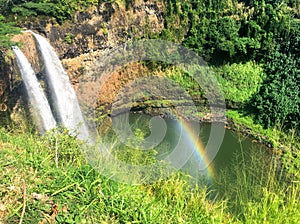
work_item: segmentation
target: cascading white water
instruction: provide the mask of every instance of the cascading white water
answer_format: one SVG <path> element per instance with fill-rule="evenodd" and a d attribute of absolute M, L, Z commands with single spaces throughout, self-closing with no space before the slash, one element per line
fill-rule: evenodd
<path fill-rule="evenodd" d="M 17 46 L 13 47 L 13 51 L 16 57 L 18 66 L 24 83 L 28 94 L 29 101 L 33 109 L 34 117 L 36 120 L 36 124 L 38 128 L 41 133 L 45 132 L 56 126 L 56 122 L 51 111 L 48 101 L 39 82 L 38 81 L 34 71 L 26 57 L 23 53 Z"/>
<path fill-rule="evenodd" d="M 46 81 L 49 86 L 51 91 L 50 91 L 53 104 L 55 108 L 55 113 L 59 121 L 64 127 L 68 128 L 71 132 L 76 133 L 78 138 L 82 140 L 88 140 L 89 134 L 87 126 L 83 118 L 76 94 L 70 82 L 69 78 L 64 69 L 56 53 L 53 48 L 50 44 L 45 38 L 38 34 L 33 33 L 38 45 L 39 50 L 43 59 L 46 75 Z"/>

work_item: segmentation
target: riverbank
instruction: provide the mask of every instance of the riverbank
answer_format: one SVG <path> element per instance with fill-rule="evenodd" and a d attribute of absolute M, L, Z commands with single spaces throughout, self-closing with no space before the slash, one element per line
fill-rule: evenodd
<path fill-rule="evenodd" d="M 225 127 L 232 130 L 236 131 L 250 138 L 254 142 L 258 142 L 264 145 L 269 148 L 273 148 L 278 147 L 279 141 L 278 143 L 278 139 L 275 136 L 271 137 L 272 131 L 273 130 L 263 129 L 262 125 L 256 124 L 255 124 L 252 118 L 248 116 L 243 115 L 242 113 L 235 110 L 229 110 L 226 112 L 227 120 Z M 274 128 L 273 132 L 278 132 Z"/>
<path fill-rule="evenodd" d="M 278 126 L 271 129 L 267 129 L 263 128 L 260 124 L 256 124 L 252 118 L 238 111 L 228 110 L 226 114 L 228 118 L 228 127 L 241 133 L 251 138 L 255 141 L 259 142 L 269 147 L 273 154 L 277 156 L 279 164 L 280 170 L 279 172 L 284 172 L 287 177 L 293 182 L 300 182 L 300 142 L 299 135 L 296 130 L 292 129 L 288 131 L 284 131 Z"/>
<path fill-rule="evenodd" d="M 117 116 L 123 113 L 131 113 L 146 114 L 150 116 L 159 116 L 163 118 L 175 119 L 179 116 L 190 121 L 197 121 L 205 123 L 219 122 L 224 124 L 225 128 L 233 130 L 238 132 L 258 143 L 262 144 L 278 153 L 286 148 L 283 140 L 287 138 L 287 134 L 275 127 L 266 129 L 261 125 L 255 122 L 251 116 L 245 114 L 245 112 L 232 109 L 225 110 L 219 112 L 215 111 L 214 117 L 205 106 L 197 106 L 197 108 L 185 101 L 174 100 L 165 102 L 161 100 L 146 100 L 145 102 L 125 103 L 119 102 L 115 103 L 115 107 L 112 115 L 111 109 L 105 112 L 107 116 Z M 103 110 L 100 115 L 105 116 Z"/>

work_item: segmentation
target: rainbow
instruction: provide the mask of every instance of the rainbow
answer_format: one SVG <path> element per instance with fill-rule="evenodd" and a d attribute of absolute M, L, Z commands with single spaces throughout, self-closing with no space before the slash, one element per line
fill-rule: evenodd
<path fill-rule="evenodd" d="M 194 155 L 196 155 L 199 164 L 200 170 L 198 171 L 202 171 L 208 176 L 206 177 L 214 179 L 215 175 L 215 171 L 213 165 L 209 159 L 207 157 L 204 145 L 203 145 L 202 141 L 199 136 L 199 127 L 196 127 L 191 124 L 191 122 L 188 122 L 182 119 L 181 119 L 177 121 L 178 128 L 181 128 L 181 136 L 184 140 L 189 148 L 193 151 Z"/>

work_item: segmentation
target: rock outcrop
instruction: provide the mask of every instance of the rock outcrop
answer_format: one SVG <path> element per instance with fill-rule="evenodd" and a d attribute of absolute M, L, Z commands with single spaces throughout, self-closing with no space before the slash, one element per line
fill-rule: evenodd
<path fill-rule="evenodd" d="M 44 18 L 37 18 L 20 25 L 25 30 L 29 29 L 46 37 L 57 52 L 76 90 L 79 82 L 83 78 L 85 74 L 90 74 L 95 61 L 104 52 L 130 40 L 144 38 L 148 38 L 153 34 L 160 33 L 164 26 L 163 11 L 164 13 L 164 6 L 162 2 L 153 0 L 145 1 L 136 0 L 127 5 L 122 5 L 115 2 L 111 3 L 106 2 L 102 3 L 97 7 L 92 7 L 83 12 L 79 12 L 74 15 L 73 21 L 69 21 L 59 25 L 54 19 Z M 16 116 L 16 112 L 20 110 L 20 97 L 26 93 L 22 91 L 22 83 L 18 74 L 16 63 L 13 58 L 13 55 L 9 55 L 6 59 L 7 64 L 1 64 L 0 69 L 0 110 L 5 110 L 6 116 L 8 112 L 10 118 L 14 120 Z M 24 32 L 23 34 L 14 36 L 13 40 L 22 43 L 21 49 L 29 60 L 35 72 L 39 75 L 41 80 L 44 80 L 41 76 L 43 69 L 40 62 L 34 39 L 30 33 Z M 131 76 L 128 77 L 123 71 L 113 73 L 112 80 L 102 92 L 102 97 L 99 97 L 98 102 L 101 101 L 102 108 L 105 108 L 115 96 L 120 86 L 141 73 L 133 71 Z M 138 69 L 146 69 L 138 65 Z"/>
<path fill-rule="evenodd" d="M 30 22 L 26 24 L 26 28 L 39 32 L 47 37 L 58 53 L 61 59 L 70 58 L 74 58 L 83 54 L 95 51 L 108 49 L 132 39 L 139 38 L 147 38 L 151 34 L 158 33 L 163 29 L 164 25 L 163 13 L 164 9 L 163 3 L 151 0 L 149 1 L 135 1 L 129 6 L 121 5 L 115 2 L 111 3 L 106 2 L 102 3 L 97 7 L 93 7 L 84 12 L 79 12 L 75 14 L 72 22 L 66 22 L 60 26 L 52 20 Z"/>

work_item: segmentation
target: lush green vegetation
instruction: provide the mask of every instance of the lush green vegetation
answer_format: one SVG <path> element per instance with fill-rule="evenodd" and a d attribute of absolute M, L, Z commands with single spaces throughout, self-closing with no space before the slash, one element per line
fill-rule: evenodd
<path fill-rule="evenodd" d="M 27 208 L 24 217 L 24 223 L 34 223 L 53 218 L 60 223 L 236 223 L 298 223 L 300 219 L 299 214 L 300 149 L 299 131 L 300 123 L 300 5 L 297 0 L 251 1 L 199 0 L 195 1 L 165 0 L 166 10 L 164 15 L 165 27 L 156 37 L 180 43 L 196 52 L 206 60 L 216 74 L 228 106 L 235 110 L 228 111 L 227 116 L 234 120 L 238 128 L 249 128 L 250 134 L 271 144 L 278 157 L 265 161 L 261 161 L 259 155 L 253 156 L 248 160 L 243 159 L 244 154 L 238 155 L 231 170 L 226 170 L 216 178 L 215 184 L 208 189 L 190 185 L 188 177 L 181 173 L 153 184 L 137 186 L 121 184 L 104 177 L 93 169 L 85 160 L 80 150 L 81 143 L 66 134 L 39 136 L 26 133 L 16 134 L 1 130 L 0 135 L 0 221 L 15 223 L 19 221 L 24 200 Z M 34 17 L 54 17 L 60 25 L 67 20 L 71 21 L 75 12 L 85 10 L 91 6 L 95 6 L 104 1 L 43 0 L 0 0 L 0 59 L 4 58 L 4 52 L 12 45 L 10 38 L 21 30 L 14 24 L 19 24 Z M 185 87 L 193 98 L 205 96 L 189 75 L 174 68 L 168 68 L 161 72 Z M 117 157 L 137 164 L 150 162 L 143 153 L 137 154 L 129 148 L 115 150 Z M 67 33 L 65 41 L 72 44 L 72 33 Z M 129 7 L 132 1 L 115 1 L 124 4 Z M 148 156 L 153 156 L 155 152 L 151 151 Z"/>
<path fill-rule="evenodd" d="M 253 96 L 253 95 L 257 93 L 260 88 L 265 77 L 264 69 L 259 65 L 252 61 L 244 63 L 238 63 L 228 64 L 221 66 L 212 69 L 215 73 L 218 79 L 218 81 L 222 88 L 224 95 L 225 99 L 229 101 L 226 104 L 234 106 L 242 106 L 244 103 L 249 101 Z"/>
<path fill-rule="evenodd" d="M 231 104 L 244 105 L 252 105 L 245 110 L 255 117 L 257 121 L 267 127 L 278 125 L 283 125 L 287 128 L 298 127 L 300 114 L 299 105 L 299 77 L 300 33 L 299 4 L 293 1 L 192 1 L 194 2 L 170 0 L 167 2 L 166 29 L 162 32 L 161 37 L 170 40 L 179 42 L 198 53 L 212 65 L 216 66 L 216 70 L 219 77 L 219 81 L 223 88 L 226 100 Z M 259 63 L 263 70 L 259 69 Z"/>
<path fill-rule="evenodd" d="M 213 204 L 207 200 L 207 194 L 205 189 L 190 188 L 187 177 L 176 175 L 167 180 L 162 180 L 154 184 L 141 186 L 132 186 L 115 182 L 102 176 L 86 163 L 80 151 L 80 143 L 73 138 L 63 134 L 46 136 L 42 138 L 33 135 L 23 134 L 14 135 L 1 130 L 1 149 L 1 186 L 0 191 L 1 197 L 0 206 L 1 204 L 0 220 L 9 223 L 17 223 L 20 217 L 23 201 L 26 200 L 26 212 L 24 218 L 24 223 L 37 223 L 43 220 L 50 220 L 51 208 L 54 204 L 58 204 L 58 213 L 53 218 L 59 223 L 160 223 L 181 222 L 185 221 L 198 223 L 204 221 L 205 223 L 218 222 L 232 219 L 223 214 L 223 202 Z M 26 185 L 26 197 L 23 199 L 23 192 Z M 24 187 L 22 180 L 26 182 Z"/>
<path fill-rule="evenodd" d="M 289 128 L 298 128 L 300 123 L 300 97 L 299 93 L 300 79 L 300 64 L 299 55 L 285 54 L 277 51 L 269 55 L 270 59 L 264 63 L 264 69 L 267 75 L 261 88 L 256 96 L 251 101 L 252 105 L 255 109 L 255 116 L 260 123 L 264 124 L 265 127 L 272 127 L 276 125 L 281 125 L 288 129 Z"/>
<path fill-rule="evenodd" d="M 284 177 L 276 172 L 276 161 L 270 157 L 270 161 L 261 162 L 259 152 L 249 160 L 243 160 L 243 154 L 238 155 L 232 166 L 217 177 L 215 183 L 208 188 L 193 186 L 190 183 L 189 177 L 182 173 L 175 174 L 167 179 L 150 184 L 135 186 L 119 183 L 104 177 L 86 162 L 80 150 L 82 143 L 63 132 L 57 132 L 41 137 L 30 134 L 10 133 L 2 129 L 0 133 L 0 143 L 1 147 L 0 156 L 0 187 L 0 220 L 5 223 L 16 223 L 20 220 L 21 212 L 25 205 L 26 211 L 22 217 L 24 223 L 50 222 L 55 220 L 59 223 L 297 223 L 300 219 L 299 212 L 300 206 L 299 199 L 299 182 L 280 181 Z"/>
<path fill-rule="evenodd" d="M 257 141 L 263 142 L 268 145 L 274 149 L 273 153 L 277 154 L 279 159 L 282 163 L 282 168 L 288 176 L 292 176 L 296 181 L 300 181 L 300 155 L 299 151 L 300 147 L 300 141 L 298 131 L 297 129 L 291 129 L 288 131 L 284 129 L 280 126 L 265 128 L 261 125 L 254 121 L 254 117 L 245 115 L 243 111 L 232 110 L 228 110 L 226 114 L 228 117 L 234 121 L 236 130 L 241 132 L 245 132 Z"/>
<path fill-rule="evenodd" d="M 73 17 L 75 12 L 84 10 L 90 6 L 97 5 L 99 1 L 97 0 L 89 0 L 85 1 L 83 0 L 79 1 L 67 0 L 37 0 L 33 1 L 21 0 L 22 1 L 16 0 L 0 0 L 0 14 L 10 17 L 12 19 L 24 19 L 29 18 L 35 16 L 47 16 L 56 18 L 60 23 L 66 20 L 71 20 Z"/>
<path fill-rule="evenodd" d="M 4 50 L 12 45 L 11 38 L 14 34 L 16 34 L 20 32 L 20 29 L 14 26 L 15 24 L 12 22 L 6 22 L 4 17 L 0 14 L 0 54 L 2 55 Z"/>

